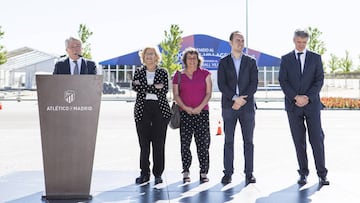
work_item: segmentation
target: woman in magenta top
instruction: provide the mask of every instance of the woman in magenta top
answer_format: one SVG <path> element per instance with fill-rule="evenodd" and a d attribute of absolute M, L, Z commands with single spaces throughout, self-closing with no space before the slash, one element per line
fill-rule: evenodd
<path fill-rule="evenodd" d="M 209 150 L 210 142 L 209 119 L 209 110 L 208 101 L 210 100 L 212 91 L 212 84 L 210 72 L 208 70 L 201 68 L 203 58 L 195 48 L 189 47 L 183 51 L 182 61 L 184 65 L 184 69 L 180 72 L 176 72 L 173 78 L 173 92 L 175 100 L 181 108 L 180 117 L 181 115 L 180 124 L 181 150 L 183 172 L 183 182 L 190 182 L 190 168 L 192 160 L 192 157 L 190 149 L 192 138 L 194 136 L 197 149 L 197 154 L 199 159 L 200 173 L 200 181 L 201 183 L 210 181 L 207 176 L 209 168 Z M 178 74 L 181 74 L 180 87 L 178 84 Z"/>

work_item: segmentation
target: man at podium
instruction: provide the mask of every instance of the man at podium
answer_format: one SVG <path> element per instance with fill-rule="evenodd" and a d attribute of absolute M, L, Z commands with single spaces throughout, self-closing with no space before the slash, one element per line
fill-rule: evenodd
<path fill-rule="evenodd" d="M 81 54 L 82 52 L 82 44 L 80 40 L 73 37 L 69 37 L 69 38 L 65 40 L 65 44 L 66 50 L 68 57 L 62 60 L 60 60 L 55 64 L 55 68 L 54 69 L 53 74 L 69 74 L 73 75 L 84 74 L 96 74 L 96 66 L 95 62 L 83 58 Z"/>

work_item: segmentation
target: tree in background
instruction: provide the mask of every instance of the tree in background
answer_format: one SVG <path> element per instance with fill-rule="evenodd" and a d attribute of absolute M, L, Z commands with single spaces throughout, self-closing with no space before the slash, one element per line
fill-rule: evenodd
<path fill-rule="evenodd" d="M 347 73 L 351 72 L 351 67 L 352 69 L 353 62 L 350 56 L 349 57 L 349 53 L 346 49 L 345 53 L 345 57 L 341 58 L 340 61 L 340 68 L 341 68 L 343 73 Z"/>
<path fill-rule="evenodd" d="M 182 39 L 181 35 L 183 31 L 179 29 L 181 28 L 177 25 L 172 24 L 169 32 L 165 30 L 165 38 L 160 44 L 162 51 L 162 60 L 161 65 L 168 70 L 170 76 L 172 76 L 175 71 L 181 69 L 181 64 L 179 64 L 178 59 L 178 55 L 180 51 L 181 47 Z"/>
<path fill-rule="evenodd" d="M 85 24 L 80 24 L 78 32 L 78 35 L 82 43 L 82 53 L 84 58 L 92 59 L 91 50 L 91 45 L 88 41 L 88 40 L 93 34 L 94 33 L 90 31 Z"/>
<path fill-rule="evenodd" d="M 314 28 L 310 27 L 308 28 L 309 36 L 309 42 L 308 44 L 309 50 L 313 51 L 321 55 L 322 55 L 326 52 L 325 43 L 321 40 L 320 39 L 320 35 L 321 37 L 322 33 L 318 28 Z"/>
<path fill-rule="evenodd" d="M 317 28 L 308 27 L 309 36 L 309 40 L 308 45 L 309 50 L 313 51 L 321 55 L 322 55 L 326 52 L 325 43 L 321 40 L 320 39 L 321 34 L 322 36 L 322 32 Z M 325 65 L 324 67 L 323 66 L 324 70 L 326 69 Z M 324 62 L 323 63 L 324 65 Z"/>
<path fill-rule="evenodd" d="M 360 72 L 360 65 L 358 65 L 355 71 L 358 72 Z M 358 59 L 360 60 L 360 55 L 358 55 Z"/>
<path fill-rule="evenodd" d="M 330 54 L 331 59 L 328 62 L 327 66 L 330 71 L 330 73 L 334 73 L 338 70 L 340 66 L 340 62 L 339 58 L 335 55 L 334 54 Z"/>
<path fill-rule="evenodd" d="M 7 60 L 6 55 L 7 53 L 3 45 L 0 44 L 0 65 L 6 63 Z M 0 27 L 0 39 L 2 39 L 4 34 L 3 30 L 2 32 L 1 29 L 1 25 Z"/>

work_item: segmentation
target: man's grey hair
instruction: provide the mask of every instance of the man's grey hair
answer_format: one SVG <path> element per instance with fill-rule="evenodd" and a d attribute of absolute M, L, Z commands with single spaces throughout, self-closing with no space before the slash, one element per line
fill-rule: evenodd
<path fill-rule="evenodd" d="M 70 37 L 66 39 L 65 42 L 65 48 L 68 48 L 70 41 L 79 41 L 81 44 L 81 40 L 77 38 L 73 37 Z"/>
<path fill-rule="evenodd" d="M 307 30 L 305 29 L 299 29 L 295 30 L 294 34 L 294 38 L 296 37 L 305 38 L 309 38 L 309 34 Z"/>

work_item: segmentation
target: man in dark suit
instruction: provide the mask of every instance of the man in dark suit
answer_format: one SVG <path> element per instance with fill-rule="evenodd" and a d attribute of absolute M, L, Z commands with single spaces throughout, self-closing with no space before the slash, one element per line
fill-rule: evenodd
<path fill-rule="evenodd" d="M 298 184 L 303 185 L 307 183 L 307 177 L 309 173 L 306 146 L 306 128 L 307 128 L 309 139 L 312 149 L 320 185 L 329 185 L 327 178 L 327 170 L 325 167 L 324 140 L 324 134 L 321 125 L 321 120 L 320 111 L 323 107 L 320 98 L 319 94 L 323 85 L 324 79 L 324 74 L 321 56 L 318 54 L 306 49 L 309 36 L 307 30 L 295 30 L 293 41 L 296 49 L 281 57 L 281 61 L 279 75 L 279 83 L 285 95 L 285 109 L 287 113 L 291 132 L 296 151 L 299 168 L 298 172 L 300 176 Z"/>
<path fill-rule="evenodd" d="M 229 184 L 232 180 L 232 175 L 234 171 L 233 163 L 234 157 L 234 134 L 237 122 L 239 120 L 241 127 L 243 141 L 243 145 L 245 161 L 245 165 L 244 169 L 246 185 L 250 183 L 255 183 L 256 179 L 253 175 L 253 158 L 254 154 L 253 135 L 255 124 L 255 106 L 254 95 L 257 90 L 258 80 L 258 71 L 255 59 L 243 53 L 244 45 L 244 37 L 242 33 L 237 31 L 231 33 L 230 37 L 231 53 L 220 60 L 217 73 L 218 87 L 222 94 L 222 98 L 221 102 L 222 108 L 222 114 L 224 125 L 225 140 L 224 145 L 224 175 L 221 181 L 224 184 Z"/>
<path fill-rule="evenodd" d="M 54 69 L 53 74 L 69 74 L 73 75 L 82 74 L 96 74 L 96 64 L 92 61 L 85 59 L 81 56 L 82 48 L 82 44 L 80 40 L 72 37 L 66 39 L 65 42 L 66 51 L 68 55 L 68 57 L 64 59 L 57 62 Z"/>

